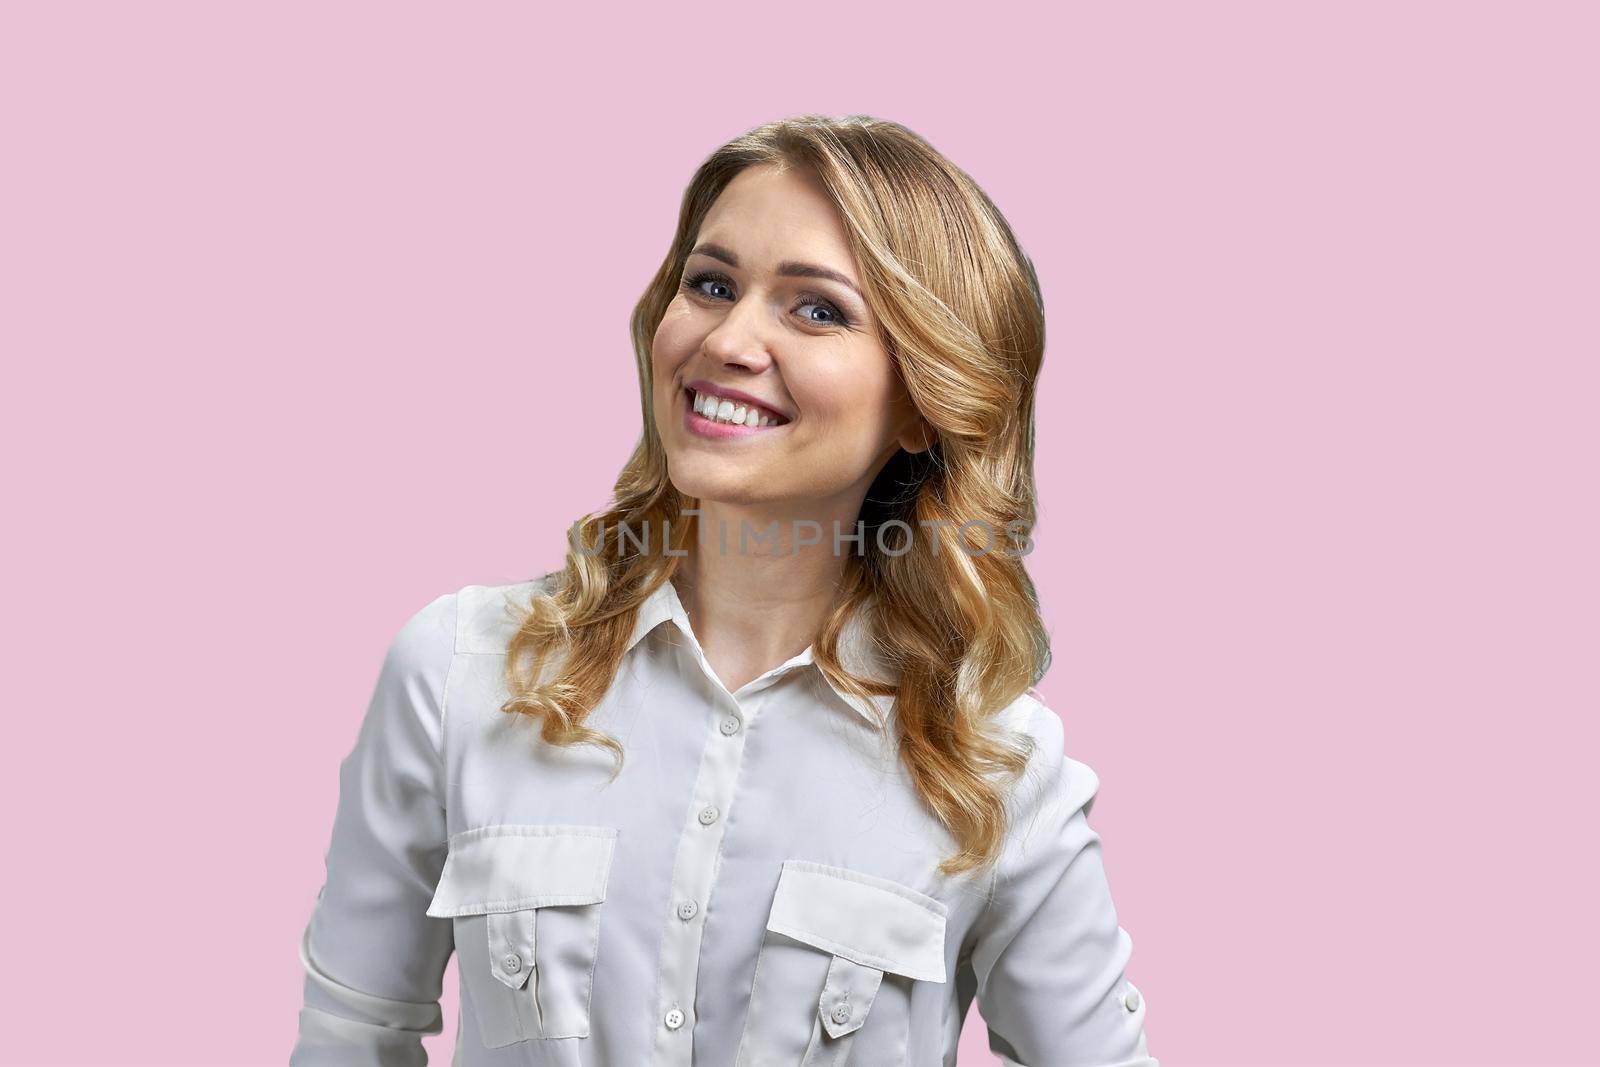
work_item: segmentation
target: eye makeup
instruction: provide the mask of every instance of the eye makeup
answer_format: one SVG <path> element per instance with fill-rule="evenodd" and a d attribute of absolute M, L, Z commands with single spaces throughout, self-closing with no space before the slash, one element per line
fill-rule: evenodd
<path fill-rule="evenodd" d="M 847 329 L 852 328 L 854 324 L 853 316 L 846 314 L 836 302 L 819 293 L 806 292 L 799 295 L 792 311 L 809 306 L 821 307 L 834 317 L 831 321 L 819 321 L 807 318 L 807 325 L 815 327 L 836 326 Z M 733 289 L 733 280 L 719 271 L 699 271 L 688 274 L 681 285 L 684 291 L 713 300 L 722 299 L 705 292 L 701 287 L 710 281 Z"/>

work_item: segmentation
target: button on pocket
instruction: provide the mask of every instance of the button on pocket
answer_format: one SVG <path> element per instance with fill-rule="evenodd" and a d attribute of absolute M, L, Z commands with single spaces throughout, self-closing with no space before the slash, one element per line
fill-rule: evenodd
<path fill-rule="evenodd" d="M 478 827 L 454 835 L 427 915 L 452 918 L 464 1001 L 477 1022 L 484 1046 L 495 1049 L 530 1039 L 588 1037 L 593 974 L 597 956 L 601 914 L 617 835 L 616 828 L 547 824 Z"/>
<path fill-rule="evenodd" d="M 843 1066 L 850 1061 L 864 1067 L 889 1067 L 908 1063 L 911 994 L 917 982 L 945 983 L 945 904 L 893 880 L 809 861 L 791 860 L 782 865 L 757 962 L 746 1025 L 736 1060 L 737 1067 Z"/>

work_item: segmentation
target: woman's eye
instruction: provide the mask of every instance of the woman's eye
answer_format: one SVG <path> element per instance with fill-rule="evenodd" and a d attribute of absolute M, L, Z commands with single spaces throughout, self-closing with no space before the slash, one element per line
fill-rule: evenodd
<path fill-rule="evenodd" d="M 803 314 L 810 325 L 850 327 L 850 320 L 834 303 L 816 293 L 802 294 L 793 311 Z M 703 273 L 687 277 L 683 283 L 684 290 L 716 300 L 723 300 L 731 297 L 731 283 L 724 276 Z M 820 308 L 828 314 L 828 318 L 818 319 L 804 311 L 810 308 Z"/>
<path fill-rule="evenodd" d="M 687 291 L 719 300 L 724 299 L 727 294 L 714 292 L 718 289 L 731 292 L 731 284 L 730 280 L 721 275 L 712 273 L 700 273 L 686 277 L 683 283 L 683 288 Z"/>
<path fill-rule="evenodd" d="M 724 281 L 715 277 L 706 275 L 697 275 L 685 279 L 684 288 L 688 290 L 697 292 L 709 296 L 714 294 L 705 291 L 702 287 L 708 284 L 726 289 L 728 285 Z"/>
<path fill-rule="evenodd" d="M 831 303 L 817 300 L 813 298 L 807 298 L 806 302 L 795 310 L 801 310 L 805 308 L 819 308 L 826 312 L 831 318 L 820 320 L 810 319 L 820 325 L 845 325 L 843 317 Z"/>

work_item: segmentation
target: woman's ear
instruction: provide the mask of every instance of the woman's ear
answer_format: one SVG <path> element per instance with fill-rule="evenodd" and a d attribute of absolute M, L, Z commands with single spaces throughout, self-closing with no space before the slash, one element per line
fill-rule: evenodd
<path fill-rule="evenodd" d="M 926 420 L 918 416 L 913 423 L 900 437 L 899 444 L 906 451 L 913 454 L 925 451 L 932 447 L 937 439 L 937 432 Z"/>

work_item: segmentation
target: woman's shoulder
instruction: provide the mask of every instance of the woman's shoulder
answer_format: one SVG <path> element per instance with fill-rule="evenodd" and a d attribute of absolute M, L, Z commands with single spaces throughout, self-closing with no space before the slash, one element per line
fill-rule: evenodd
<path fill-rule="evenodd" d="M 1026 810 L 1051 801 L 1066 801 L 1070 808 L 1083 808 L 1086 814 L 1099 790 L 1099 776 L 1088 764 L 1067 754 L 1064 721 L 1036 689 L 1030 688 L 996 714 L 994 722 L 1011 736 L 1029 747 L 1027 767 L 1012 799 L 1018 808 Z"/>
<path fill-rule="evenodd" d="M 550 591 L 559 577 L 559 572 L 552 572 L 537 578 L 505 584 L 473 584 L 462 587 L 453 594 L 456 605 L 455 651 L 468 654 L 504 654 L 534 598 Z"/>
<path fill-rule="evenodd" d="M 1064 740 L 1064 727 L 1061 719 L 1046 703 L 1043 695 L 1033 688 L 1029 688 L 998 711 L 993 717 L 994 725 L 1008 736 L 1025 744 L 1031 744 L 1034 750 L 1031 759 L 1037 759 L 1043 751 L 1061 753 Z"/>

